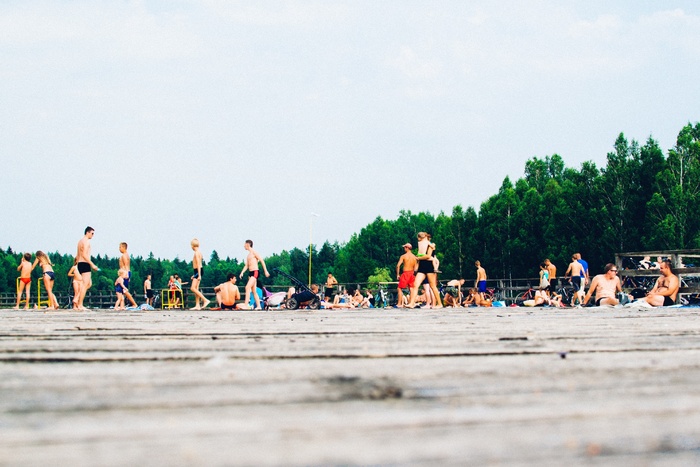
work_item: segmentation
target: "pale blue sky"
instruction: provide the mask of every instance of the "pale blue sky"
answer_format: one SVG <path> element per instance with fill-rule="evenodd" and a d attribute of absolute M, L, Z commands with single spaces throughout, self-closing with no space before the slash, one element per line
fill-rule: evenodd
<path fill-rule="evenodd" d="M 215 248 L 220 255 L 243 258 L 243 241 L 251 237 L 263 256 L 308 244 L 312 211 L 321 214 L 313 223 L 313 242 L 319 245 L 325 240 L 344 242 L 379 215 L 393 220 L 401 210 L 448 212 L 456 205 L 476 207 L 497 190 L 505 176 L 519 178 L 527 159 L 559 153 L 574 168 L 589 159 L 602 166 L 619 132 L 642 143 L 652 134 L 664 150 L 671 148 L 682 125 L 700 119 L 700 4 L 696 1 L 307 1 L 289 2 L 167 1 L 4 1 L 0 3 L 0 185 L 5 199 L 0 234 L 0 248 L 73 252 L 86 224 L 94 227 L 93 252 L 116 256 L 119 241 L 128 241 L 131 254 L 191 259 L 190 238 L 199 237 L 206 258 Z"/>

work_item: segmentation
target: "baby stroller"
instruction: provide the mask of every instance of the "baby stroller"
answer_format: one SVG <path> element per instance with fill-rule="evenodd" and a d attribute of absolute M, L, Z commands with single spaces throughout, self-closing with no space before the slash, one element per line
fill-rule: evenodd
<path fill-rule="evenodd" d="M 278 269 L 274 270 L 290 280 L 294 284 L 295 292 L 286 300 L 285 304 L 287 309 L 294 310 L 298 309 L 301 305 L 311 310 L 316 310 L 320 308 L 321 304 L 320 298 L 305 284 L 294 277 Z"/>
<path fill-rule="evenodd" d="M 267 288 L 263 287 L 263 299 L 265 306 L 263 307 L 267 310 L 274 308 L 278 308 L 285 302 L 287 293 L 285 292 L 270 292 Z"/>

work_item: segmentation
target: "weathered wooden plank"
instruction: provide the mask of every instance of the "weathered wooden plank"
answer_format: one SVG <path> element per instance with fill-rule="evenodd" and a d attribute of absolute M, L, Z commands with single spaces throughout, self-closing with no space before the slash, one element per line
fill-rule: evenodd
<path fill-rule="evenodd" d="M 0 463 L 5 465 L 88 464 L 246 464 L 479 464 L 488 463 L 554 465 L 595 461 L 632 465 L 660 463 L 691 465 L 700 461 L 700 314 L 698 309 L 598 308 L 569 310 L 508 308 L 431 311 L 212 312 L 0 312 Z"/>

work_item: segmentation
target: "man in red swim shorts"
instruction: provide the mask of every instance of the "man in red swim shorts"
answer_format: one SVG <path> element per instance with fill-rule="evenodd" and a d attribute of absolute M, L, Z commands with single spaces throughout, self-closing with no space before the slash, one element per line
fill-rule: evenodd
<path fill-rule="evenodd" d="M 246 240 L 244 246 L 244 247 L 248 252 L 244 267 L 240 274 L 241 279 L 247 269 L 249 272 L 249 278 L 245 288 L 245 300 L 244 304 L 248 305 L 250 299 L 250 295 L 252 292 L 255 302 L 255 309 L 262 309 L 260 302 L 260 298 L 257 293 L 257 280 L 259 276 L 259 268 L 258 264 L 261 263 L 266 277 L 270 277 L 270 275 L 263 259 L 253 248 L 253 240 Z"/>
<path fill-rule="evenodd" d="M 410 289 L 414 286 L 415 274 L 415 270 L 417 266 L 417 258 L 412 252 L 412 246 L 409 242 L 403 245 L 404 253 L 399 260 L 396 267 L 396 276 L 399 282 L 398 285 L 398 299 L 397 306 L 402 307 L 404 304 L 404 298 L 402 290 L 406 288 Z M 402 264 L 403 266 L 403 273 L 400 273 Z"/>

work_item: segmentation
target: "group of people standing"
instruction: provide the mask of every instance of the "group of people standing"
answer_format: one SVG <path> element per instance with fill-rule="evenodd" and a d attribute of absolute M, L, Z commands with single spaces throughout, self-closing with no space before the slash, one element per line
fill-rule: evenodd
<path fill-rule="evenodd" d="M 74 263 L 67 275 L 71 277 L 74 296 L 72 302 L 73 309 L 86 310 L 84 303 L 86 295 L 92 284 L 92 272 L 101 271 L 91 258 L 91 242 L 96 230 L 88 225 L 78 244 Z M 53 290 L 55 275 L 51 262 L 47 255 L 41 251 L 37 251 L 35 262 L 31 262 L 31 253 L 25 253 L 17 269 L 19 272 L 16 309 L 20 307 L 22 294 L 25 294 L 25 308 L 30 308 L 31 273 L 38 264 L 43 270 L 43 281 L 48 297 L 49 309 L 58 309 L 59 305 Z M 117 297 L 114 309 L 126 309 L 127 300 L 131 307 L 138 307 L 130 290 L 131 270 L 127 242 L 121 242 L 119 246 L 120 253 L 118 274 L 113 286 Z M 248 278 L 245 289 L 246 293 L 245 303 L 249 303 L 251 292 L 253 295 L 256 309 L 261 309 L 260 299 L 256 291 L 259 274 L 259 264 L 261 264 L 266 277 L 270 276 L 263 259 L 253 248 L 253 240 L 246 240 L 244 246 L 248 253 L 244 267 L 240 274 L 241 279 L 247 270 Z M 200 310 L 207 307 L 211 302 L 199 289 L 203 274 L 203 260 L 198 239 L 194 238 L 191 242 L 191 247 L 194 252 L 190 291 L 195 295 L 195 305 L 191 310 Z M 220 306 L 229 304 L 228 284 L 224 283 L 215 288 Z M 151 275 L 149 274 L 144 282 L 144 292 L 148 304 L 152 304 L 153 294 L 151 283 Z"/>
<path fill-rule="evenodd" d="M 74 291 L 73 308 L 78 309 L 86 309 L 83 305 L 85 295 L 92 285 L 91 274 L 92 270 L 99 271 L 99 268 L 91 261 L 91 252 L 90 241 L 94 235 L 94 229 L 88 226 L 85 231 L 77 246 L 77 251 L 73 267 L 69 270 L 68 274 L 72 279 Z M 22 293 L 26 293 L 25 308 L 29 308 L 30 298 L 31 273 L 38 264 L 42 267 L 43 282 L 48 296 L 49 309 L 58 309 L 59 305 L 53 290 L 53 285 L 55 281 L 55 273 L 50 260 L 46 254 L 37 250 L 35 262 L 31 263 L 31 253 L 25 253 L 20 264 L 17 269 L 20 271 L 19 284 L 15 309 L 19 309 Z M 126 253 L 127 267 L 130 259 Z M 123 259 L 124 254 L 120 260 L 120 269 Z"/>
<path fill-rule="evenodd" d="M 422 285 L 425 289 L 425 303 L 428 308 L 442 308 L 443 306 L 437 286 L 437 275 L 439 271 L 439 261 L 435 255 L 436 244 L 431 241 L 431 235 L 425 232 L 418 232 L 417 237 L 418 241 L 416 254 L 413 253 L 411 243 L 403 244 L 404 252 L 397 263 L 396 272 L 398 282 L 398 299 L 399 306 L 407 308 L 415 308 L 419 289 Z M 406 304 L 404 300 L 403 289 L 411 290 Z"/>
<path fill-rule="evenodd" d="M 36 252 L 34 262 L 31 261 L 32 257 L 31 253 L 24 253 L 17 269 L 20 273 L 17 295 L 17 302 L 14 309 L 19 309 L 21 301 L 22 294 L 25 293 L 25 308 L 29 308 L 30 301 L 31 279 L 31 274 L 38 264 L 42 269 L 42 279 L 48 296 L 49 308 L 56 309 L 59 307 L 55 294 L 53 292 L 53 285 L 55 278 L 55 273 L 53 269 L 51 261 L 43 251 L 40 250 Z"/>
<path fill-rule="evenodd" d="M 427 308 L 440 308 L 444 307 L 438 287 L 437 275 L 439 271 L 439 261 L 435 254 L 436 246 L 432 241 L 431 234 L 420 231 L 417 235 L 417 252 L 413 254 L 413 247 L 410 242 L 403 245 L 404 253 L 399 259 L 396 266 L 396 277 L 398 281 L 397 292 L 398 297 L 397 306 L 405 308 L 416 308 L 419 289 L 424 287 L 424 303 Z M 475 263 L 477 270 L 477 278 L 475 282 L 476 293 L 483 299 L 486 292 L 486 272 L 477 259 Z M 447 285 L 456 290 L 457 297 L 451 297 L 456 300 L 456 305 L 461 304 L 461 287 L 464 283 L 463 278 L 451 282 Z M 405 297 L 403 291 L 409 289 L 409 297 Z"/>

